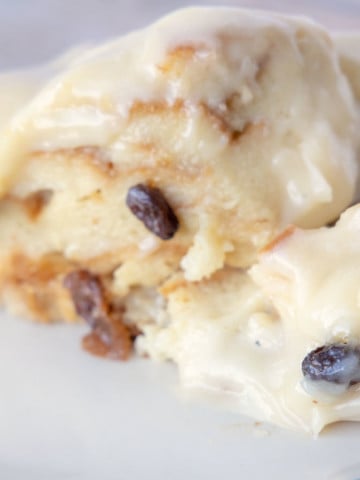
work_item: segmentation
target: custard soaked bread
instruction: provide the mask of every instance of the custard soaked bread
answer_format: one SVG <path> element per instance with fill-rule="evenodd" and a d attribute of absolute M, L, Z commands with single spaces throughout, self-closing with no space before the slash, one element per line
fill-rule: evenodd
<path fill-rule="evenodd" d="M 191 9 L 178 12 L 141 31 L 71 58 L 56 76 L 20 110 L 10 105 L 0 132 L 0 221 L 1 301 L 11 311 L 43 321 L 86 319 L 92 330 L 83 343 L 90 352 L 126 359 L 136 336 L 138 349 L 147 354 L 182 362 L 187 348 L 170 351 L 171 345 L 187 344 L 187 328 L 195 317 L 206 323 L 211 312 L 206 307 L 206 295 L 210 295 L 217 330 L 235 329 L 259 308 L 263 317 L 274 311 L 243 270 L 253 264 L 259 251 L 290 222 L 305 228 L 320 226 L 332 221 L 357 197 L 358 179 L 356 106 L 349 86 L 339 67 L 338 57 L 328 33 L 310 21 L 262 13 L 228 9 Z M 2 89 L 0 94 L 7 98 L 12 88 Z"/>
<path fill-rule="evenodd" d="M 283 384 L 279 389 L 279 402 L 284 405 L 294 421 L 315 432 L 319 432 L 326 424 L 342 420 L 360 420 L 360 276 L 359 272 L 360 252 L 360 204 L 344 212 L 335 226 L 309 230 L 295 228 L 289 229 L 268 249 L 263 252 L 257 265 L 253 266 L 250 272 L 253 279 L 271 303 L 281 321 L 281 338 L 272 365 L 269 358 L 266 368 L 274 374 L 277 368 L 277 384 Z M 272 389 L 269 382 L 263 388 Z"/>

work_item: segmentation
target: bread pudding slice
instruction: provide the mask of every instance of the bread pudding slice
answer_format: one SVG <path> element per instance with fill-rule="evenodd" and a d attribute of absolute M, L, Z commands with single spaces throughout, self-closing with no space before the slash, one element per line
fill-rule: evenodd
<path fill-rule="evenodd" d="M 317 434 L 326 424 L 342 420 L 360 420 L 360 284 L 358 264 L 360 260 L 359 240 L 360 236 L 360 204 L 343 213 L 336 225 L 312 230 L 290 229 L 260 256 L 259 263 L 250 269 L 251 276 L 276 311 L 280 320 L 283 341 L 277 352 L 282 358 L 278 365 L 278 382 L 282 384 L 282 401 L 295 418 Z"/>
<path fill-rule="evenodd" d="M 348 82 L 340 70 L 337 53 L 327 32 L 311 21 L 245 10 L 196 8 L 180 11 L 143 30 L 71 57 L 45 86 L 19 109 L 15 101 L 0 125 L 0 262 L 0 292 L 2 304 L 15 313 L 42 321 L 72 321 L 82 318 L 88 322 L 92 331 L 83 343 L 91 352 L 116 358 L 128 357 L 134 337 L 151 335 L 149 326 L 166 328 L 176 322 L 177 295 L 169 297 L 171 288 L 181 285 L 195 294 L 211 282 L 211 295 L 222 297 L 222 288 L 214 288 L 236 277 L 243 278 L 245 269 L 253 264 L 259 250 L 273 239 L 289 222 L 305 228 L 320 226 L 335 219 L 357 196 L 359 163 L 357 158 L 356 107 Z M 8 99 L 12 88 L 0 89 L 0 98 Z M 195 313 L 189 309 L 189 322 Z"/>

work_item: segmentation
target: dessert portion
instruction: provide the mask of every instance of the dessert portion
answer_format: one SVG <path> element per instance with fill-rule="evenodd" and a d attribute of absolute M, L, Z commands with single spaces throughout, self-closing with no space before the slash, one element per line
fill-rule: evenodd
<path fill-rule="evenodd" d="M 209 280 L 205 280 L 198 284 L 173 280 L 163 286 L 160 291 L 166 302 L 165 314 L 161 322 L 145 323 L 141 328 L 144 334 L 137 337 L 135 345 L 138 352 L 159 360 L 173 360 L 178 366 L 182 385 L 193 392 L 219 395 L 223 401 L 236 410 L 260 420 L 266 420 L 288 428 L 309 429 L 304 421 L 288 412 L 284 400 L 291 392 L 292 385 L 290 379 L 286 379 L 287 367 L 283 350 L 284 342 L 282 324 L 278 314 L 267 297 L 260 290 L 247 273 L 238 269 L 227 267 L 215 273 Z"/>
<path fill-rule="evenodd" d="M 282 399 L 283 407 L 294 416 L 301 418 L 315 434 L 327 424 L 341 420 L 360 420 L 360 275 L 358 269 L 360 258 L 360 206 L 356 205 L 345 212 L 334 227 L 309 230 L 290 228 L 260 256 L 259 263 L 250 269 L 251 277 L 269 300 L 281 319 L 283 344 L 276 352 L 281 360 L 277 366 L 285 371 L 284 377 L 277 380 L 287 382 L 288 396 Z"/>
<path fill-rule="evenodd" d="M 85 268 L 105 278 L 112 295 L 123 298 L 136 286 L 158 286 L 173 272 L 182 271 L 187 281 L 200 281 L 225 266 L 246 267 L 253 263 L 257 251 L 290 222 L 306 227 L 318 226 L 335 219 L 356 196 L 359 165 L 353 150 L 357 141 L 354 102 L 346 80 L 340 71 L 335 50 L 327 33 L 312 22 L 262 13 L 228 9 L 188 9 L 169 16 L 147 29 L 72 58 L 65 69 L 2 128 L 0 138 L 0 189 L 2 193 L 0 223 L 3 234 L 0 243 L 4 303 L 15 304 L 9 298 L 14 294 L 25 298 L 25 309 L 44 319 L 74 318 L 62 287 L 62 277 L 77 268 Z M 157 189 L 177 218 L 176 232 L 166 241 L 133 213 L 127 203 L 128 191 L 137 185 Z"/>
<path fill-rule="evenodd" d="M 292 427 L 312 429 L 306 392 L 299 396 L 287 367 L 287 339 L 276 303 L 253 282 L 246 270 L 256 261 L 259 251 L 272 242 L 289 223 L 305 228 L 319 227 L 332 221 L 359 196 L 358 112 L 353 94 L 340 68 L 338 54 L 328 33 L 311 21 L 245 10 L 196 8 L 176 12 L 144 30 L 64 60 L 56 75 L 41 89 L 36 81 L 32 90 L 11 89 L 5 77 L 0 78 L 0 97 L 10 101 L 0 123 L 0 263 L 0 302 L 15 313 L 42 321 L 85 320 L 92 331 L 83 339 L 84 348 L 95 354 L 118 359 L 128 359 L 134 340 L 138 352 L 178 363 L 183 383 L 232 392 L 242 412 Z"/>

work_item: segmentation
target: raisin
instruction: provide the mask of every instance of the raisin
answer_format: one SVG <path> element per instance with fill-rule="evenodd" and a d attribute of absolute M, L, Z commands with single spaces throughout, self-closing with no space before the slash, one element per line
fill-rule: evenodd
<path fill-rule="evenodd" d="M 309 353 L 304 359 L 302 363 L 302 372 L 305 377 L 313 381 L 318 381 L 320 380 L 328 382 L 348 386 L 360 382 L 360 347 L 342 343 L 335 343 L 319 347 Z"/>
<path fill-rule="evenodd" d="M 91 328 L 95 328 L 102 323 L 108 314 L 108 307 L 105 298 L 101 282 L 98 276 L 92 274 L 86 270 L 79 270 L 69 273 L 64 280 L 64 285 L 70 292 L 77 314 L 83 318 L 88 323 Z"/>
<path fill-rule="evenodd" d="M 91 333 L 84 337 L 82 344 L 84 349 L 95 355 L 124 360 L 128 358 L 132 348 L 132 332 L 123 322 L 119 311 L 115 311 L 107 300 L 103 286 L 99 277 L 86 270 L 79 270 L 69 273 L 64 280 L 64 285 L 69 291 L 73 301 L 74 307 L 78 315 L 82 317 L 92 329 Z"/>
<path fill-rule="evenodd" d="M 139 220 L 143 222 L 144 226 L 153 233 L 162 239 L 167 240 L 173 237 L 178 229 L 179 225 L 178 219 L 162 193 L 159 189 L 142 184 L 138 184 L 129 189 L 126 199 L 126 203 L 131 211 Z"/>
<path fill-rule="evenodd" d="M 82 345 L 85 350 L 94 355 L 105 357 L 116 360 L 126 360 L 129 356 L 131 352 L 133 339 L 126 325 L 121 322 L 113 322 L 110 329 L 95 329 L 83 338 Z"/>

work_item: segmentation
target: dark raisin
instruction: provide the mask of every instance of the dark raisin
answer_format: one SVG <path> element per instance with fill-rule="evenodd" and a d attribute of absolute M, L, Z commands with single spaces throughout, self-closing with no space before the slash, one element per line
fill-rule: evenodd
<path fill-rule="evenodd" d="M 83 318 L 89 325 L 93 329 L 103 323 L 108 314 L 108 306 L 104 294 L 102 285 L 98 276 L 94 275 L 86 270 L 79 270 L 69 273 L 64 280 L 64 285 L 70 292 L 77 314 Z"/>
<path fill-rule="evenodd" d="M 110 358 L 123 360 L 127 359 L 131 352 L 132 347 L 133 335 L 132 331 L 123 323 L 121 313 L 118 308 L 116 311 L 107 300 L 103 286 L 100 278 L 86 270 L 79 270 L 69 273 L 64 280 L 64 285 L 69 291 L 73 301 L 76 312 L 80 316 L 88 323 L 92 330 L 91 333 L 85 336 L 82 343 L 84 349 L 93 354 Z"/>
<path fill-rule="evenodd" d="M 360 347 L 342 343 L 336 343 L 319 347 L 309 353 L 304 359 L 302 363 L 302 371 L 304 376 L 309 379 L 315 381 L 322 381 L 349 386 L 360 381 Z"/>
<path fill-rule="evenodd" d="M 141 221 L 142 221 L 146 228 L 159 237 L 164 240 L 172 238 L 178 229 L 179 225 L 178 219 L 162 193 L 159 189 L 142 184 L 138 184 L 129 189 L 126 199 L 126 204 L 134 215 Z"/>

